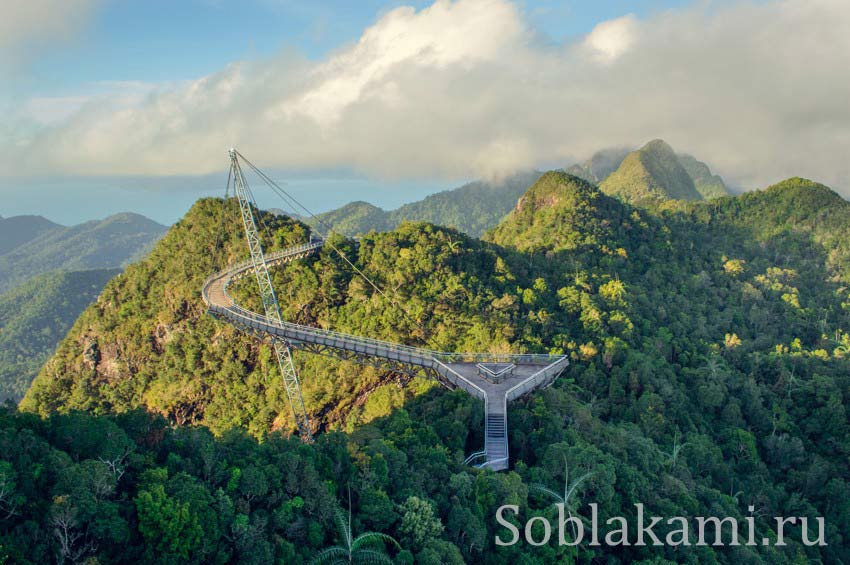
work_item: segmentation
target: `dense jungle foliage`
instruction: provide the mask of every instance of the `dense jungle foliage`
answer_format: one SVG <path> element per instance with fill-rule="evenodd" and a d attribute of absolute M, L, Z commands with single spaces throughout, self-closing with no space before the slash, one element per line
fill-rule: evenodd
<path fill-rule="evenodd" d="M 44 417 L 8 410 L 2 418 L 0 481 L 6 494 L 0 501 L 0 561 L 96 558 L 98 562 L 309 561 L 330 545 L 346 545 L 334 509 L 346 510 L 351 489 L 352 533 L 384 532 L 399 542 L 373 546 L 401 563 L 547 563 L 559 561 L 753 563 L 850 561 L 850 484 L 847 404 L 850 399 L 850 205 L 825 186 L 793 178 L 763 191 L 704 202 L 658 202 L 638 209 L 613 198 L 581 179 L 562 173 L 546 173 L 527 191 L 509 217 L 480 241 L 430 224 L 402 224 L 396 231 L 334 242 L 408 312 L 388 304 L 326 247 L 319 256 L 275 270 L 275 283 L 287 319 L 440 349 L 569 353 L 573 364 L 555 384 L 508 407 L 512 471 L 499 474 L 463 466 L 463 457 L 482 446 L 482 404 L 466 395 L 333 360 L 297 355 L 307 408 L 323 432 L 313 448 L 284 438 L 292 426 L 270 350 L 204 314 L 199 287 L 210 272 L 246 255 L 233 201 L 200 200 L 146 258 L 109 283 L 97 302 L 83 314 L 28 393 L 21 407 Z M 572 510 L 587 516 L 587 503 L 596 502 L 602 516 L 624 516 L 635 524 L 635 502 L 660 516 L 748 516 L 754 513 L 758 539 L 776 539 L 774 516 L 824 516 L 828 546 L 805 547 L 796 528 L 786 546 L 569 548 L 556 545 L 496 547 L 496 507 L 516 503 L 525 517 L 555 512 L 533 484 L 559 491 L 568 480 L 590 473 L 569 499 Z M 269 250 L 307 239 L 307 227 L 287 218 L 263 215 Z M 244 304 L 257 304 L 249 279 L 235 290 Z"/>
<path fill-rule="evenodd" d="M 92 303 L 108 280 L 120 272 L 117 268 L 100 270 L 65 272 L 52 272 L 34 277 L 26 283 L 0 295 L 0 403 L 8 398 L 17 401 L 21 399 L 41 367 L 53 353 L 57 345 L 68 331 L 82 311 Z"/>

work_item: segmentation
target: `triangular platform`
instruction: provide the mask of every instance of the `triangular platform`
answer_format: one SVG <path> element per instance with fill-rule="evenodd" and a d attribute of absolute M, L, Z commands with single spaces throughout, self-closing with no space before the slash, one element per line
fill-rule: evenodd
<path fill-rule="evenodd" d="M 507 403 L 524 395 L 535 389 L 547 386 L 569 365 L 567 356 L 533 355 L 535 356 L 516 356 L 510 359 L 479 360 L 459 361 L 451 357 L 435 358 L 437 372 L 449 383 L 485 401 L 485 446 L 484 451 L 474 454 L 469 459 L 483 458 L 484 462 L 477 466 L 498 470 L 508 469 Z"/>

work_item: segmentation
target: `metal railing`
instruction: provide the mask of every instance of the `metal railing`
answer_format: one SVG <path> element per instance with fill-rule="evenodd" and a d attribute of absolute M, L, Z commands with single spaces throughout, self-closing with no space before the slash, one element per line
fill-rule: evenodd
<path fill-rule="evenodd" d="M 286 322 L 278 322 L 238 306 L 226 290 L 234 276 L 253 269 L 253 264 L 250 260 L 237 263 L 206 279 L 202 293 L 203 299 L 210 309 L 226 316 L 231 314 L 255 329 L 261 329 L 265 326 L 282 329 L 285 338 L 289 332 L 303 336 L 298 341 L 315 342 L 307 336 L 324 338 L 319 343 L 327 345 L 338 343 L 355 347 L 359 345 L 363 349 L 353 349 L 358 352 L 383 356 L 390 359 L 401 361 L 418 359 L 423 361 L 419 365 L 433 368 L 426 360 L 437 360 L 444 364 L 453 363 L 476 363 L 483 362 L 498 363 L 551 364 L 554 356 L 543 354 L 502 353 L 454 353 L 442 352 L 371 338 Z M 266 255 L 266 263 L 272 263 L 317 250 L 325 243 L 321 240 L 295 246 Z M 223 292 L 234 305 L 225 307 L 211 303 L 209 295 L 209 286 L 217 279 L 223 279 Z"/>
<path fill-rule="evenodd" d="M 497 465 L 508 462 L 509 457 L 503 457 L 497 459 L 489 460 L 483 463 L 475 466 L 478 468 L 493 467 Z M 501 470 L 500 468 L 495 470 Z"/>
<path fill-rule="evenodd" d="M 507 427 L 507 403 L 518 398 L 539 387 L 550 384 L 569 364 L 568 356 L 514 353 L 448 353 L 330 330 L 275 320 L 239 306 L 228 293 L 228 286 L 232 281 L 253 269 L 252 261 L 241 261 L 207 278 L 202 289 L 202 296 L 210 312 L 223 316 L 238 324 L 297 343 L 310 343 L 421 367 L 435 371 L 443 380 L 483 400 L 485 404 L 485 450 L 471 454 L 466 460 L 467 464 L 488 455 L 486 445 L 489 434 L 489 421 L 487 415 L 492 407 L 497 414 L 500 407 L 504 418 L 503 431 L 505 436 L 499 443 L 504 446 L 505 456 L 487 460 L 476 467 L 497 469 L 506 468 L 508 444 Z M 498 398 L 490 398 L 486 391 L 449 366 L 456 363 L 506 363 L 541 366 L 540 370 L 509 389 Z M 265 257 L 266 263 L 274 263 L 299 257 L 322 248 L 324 241 L 313 241 L 272 253 Z M 221 285 L 221 290 L 230 304 L 215 304 L 209 296 L 210 287 L 218 281 Z"/>
<path fill-rule="evenodd" d="M 210 310 L 224 315 L 249 327 L 299 342 L 313 343 L 350 350 L 359 353 L 374 355 L 397 361 L 412 363 L 432 369 L 432 354 L 427 350 L 384 341 L 361 337 L 334 331 L 286 322 L 278 322 L 235 305 L 226 307 L 211 305 Z"/>
<path fill-rule="evenodd" d="M 505 395 L 506 402 L 514 400 L 523 396 L 529 392 L 555 379 L 560 373 L 564 371 L 569 364 L 569 358 L 564 356 L 552 364 L 519 383 L 507 391 Z"/>
<path fill-rule="evenodd" d="M 456 386 L 465 390 L 470 394 L 485 401 L 485 413 L 486 411 L 487 394 L 482 388 L 465 378 L 461 374 L 442 362 L 438 359 L 432 359 L 433 363 L 432 368 L 438 372 L 445 380 Z"/>

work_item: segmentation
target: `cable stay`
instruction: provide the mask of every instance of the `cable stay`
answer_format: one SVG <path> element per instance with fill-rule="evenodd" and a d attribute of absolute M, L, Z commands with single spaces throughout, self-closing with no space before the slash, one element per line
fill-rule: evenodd
<path fill-rule="evenodd" d="M 311 426 L 304 404 L 298 377 L 291 355 L 291 348 L 373 366 L 388 371 L 411 376 L 432 378 L 450 388 L 459 388 L 484 401 L 484 450 L 469 457 L 468 463 L 484 458 L 484 462 L 475 465 L 495 470 L 509 468 L 507 403 L 523 396 L 538 388 L 549 386 L 569 364 L 568 356 L 562 355 L 496 353 L 450 353 L 308 326 L 282 320 L 279 302 L 269 274 L 269 266 L 295 261 L 313 255 L 326 244 L 359 276 L 418 327 L 423 328 L 404 308 L 359 268 L 327 237 L 334 231 L 283 188 L 235 150 L 229 152 L 231 164 L 227 187 L 232 182 L 251 256 L 250 260 L 237 263 L 211 275 L 204 283 L 202 296 L 210 314 L 244 330 L 272 341 L 285 386 L 290 407 L 301 438 L 306 442 L 312 442 Z M 312 229 L 323 237 L 264 255 L 257 222 L 267 230 L 240 164 L 245 163 L 289 205 L 303 211 L 326 230 Z M 251 272 L 255 274 L 263 305 L 263 314 L 242 308 L 228 293 L 229 284 Z"/>
<path fill-rule="evenodd" d="M 256 278 L 260 292 L 266 317 L 278 323 L 282 322 L 279 306 L 269 273 L 252 209 L 256 207 L 256 202 L 245 179 L 235 149 L 229 151 L 231 162 L 231 175 L 233 179 L 234 192 L 238 201 Z M 304 442 L 312 442 L 312 434 L 301 391 L 300 385 L 288 342 L 282 339 L 274 339 L 273 344 L 292 413 L 301 438 Z"/>
<path fill-rule="evenodd" d="M 305 206 L 270 177 L 239 152 L 235 151 L 240 160 L 246 164 L 285 202 L 292 207 L 293 212 L 297 208 L 301 210 L 308 216 L 314 220 L 311 230 L 317 233 L 324 241 L 325 245 L 329 247 L 359 276 L 390 304 L 394 306 L 411 322 L 421 331 L 427 345 L 434 346 L 426 328 L 399 302 L 387 294 L 372 278 L 368 276 L 349 259 L 347 255 L 331 242 L 330 234 L 342 235 L 334 231 L 332 227 Z M 323 231 L 316 228 L 316 224 L 322 225 L 325 229 Z"/>

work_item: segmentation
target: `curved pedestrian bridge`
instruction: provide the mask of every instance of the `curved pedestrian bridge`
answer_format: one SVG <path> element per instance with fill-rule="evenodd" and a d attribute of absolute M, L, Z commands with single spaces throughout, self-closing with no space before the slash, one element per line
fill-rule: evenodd
<path fill-rule="evenodd" d="M 230 282 L 254 272 L 253 262 L 247 261 L 230 266 L 205 280 L 202 293 L 210 314 L 264 339 L 281 340 L 295 348 L 370 365 L 409 375 L 435 378 L 449 388 L 460 388 L 485 401 L 485 449 L 471 455 L 466 462 L 497 470 L 508 469 L 507 403 L 541 387 L 549 386 L 569 363 L 567 356 L 522 354 L 446 353 L 286 322 L 280 322 L 240 307 L 227 291 Z M 323 245 L 323 240 L 315 239 L 310 242 L 265 255 L 266 264 L 281 264 L 306 257 L 318 251 Z"/>

